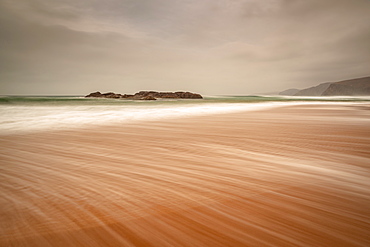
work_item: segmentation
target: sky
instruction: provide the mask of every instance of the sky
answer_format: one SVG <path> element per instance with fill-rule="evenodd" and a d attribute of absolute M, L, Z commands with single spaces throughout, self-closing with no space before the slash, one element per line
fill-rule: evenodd
<path fill-rule="evenodd" d="M 370 0 L 103 0 L 0 0 L 0 95 L 83 95 L 95 91 L 125 93 L 132 93 L 142 90 L 171 91 L 189 91 L 209 95 L 242 95 L 282 91 L 289 88 L 305 88 L 325 82 L 370 76 Z"/>

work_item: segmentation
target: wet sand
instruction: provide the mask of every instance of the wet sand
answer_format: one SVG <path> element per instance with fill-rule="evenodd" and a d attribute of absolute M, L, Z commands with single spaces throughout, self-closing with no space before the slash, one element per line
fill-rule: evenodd
<path fill-rule="evenodd" d="M 228 114 L 72 130 L 0 136 L 0 246 L 213 246 L 370 246 L 370 105 L 301 105 L 281 107 L 262 111 Z"/>

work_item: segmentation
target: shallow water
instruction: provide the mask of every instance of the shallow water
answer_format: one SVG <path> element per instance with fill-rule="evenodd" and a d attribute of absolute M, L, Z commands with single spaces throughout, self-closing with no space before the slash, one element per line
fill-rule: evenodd
<path fill-rule="evenodd" d="M 353 105 L 319 104 L 315 105 L 298 105 L 251 112 L 127 124 L 103 127 L 1 136 L 0 198 L 0 246 L 369 246 L 370 224 L 370 106 L 362 104 Z"/>
<path fill-rule="evenodd" d="M 207 97 L 201 100 L 182 100 L 176 99 L 172 100 L 140 101 L 112 99 L 104 99 L 64 96 L 45 96 L 33 97 L 9 96 L 7 97 L 0 97 L 0 134 L 28 133 L 37 131 L 52 130 L 58 130 L 76 128 L 82 128 L 100 125 L 119 124 L 185 117 L 190 117 L 226 113 L 248 111 L 254 111 L 264 109 L 268 109 L 284 105 L 327 104 L 357 104 L 361 103 L 366 104 L 370 102 L 370 97 L 306 97 L 268 96 L 219 96 Z"/>

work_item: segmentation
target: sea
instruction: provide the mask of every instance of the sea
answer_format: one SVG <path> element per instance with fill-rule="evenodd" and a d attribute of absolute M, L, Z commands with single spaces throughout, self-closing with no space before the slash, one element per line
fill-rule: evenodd
<path fill-rule="evenodd" d="M 370 103 L 370 97 L 305 97 L 283 96 L 265 96 L 254 95 L 250 96 L 205 96 L 204 99 L 159 99 L 155 101 L 131 100 L 96 98 L 86 98 L 82 96 L 0 96 L 0 134 L 9 134 L 51 130 L 56 130 L 112 124 L 118 124 L 165 119 L 207 115 L 212 114 L 252 111 L 265 109 L 294 104 L 349 104 Z"/>

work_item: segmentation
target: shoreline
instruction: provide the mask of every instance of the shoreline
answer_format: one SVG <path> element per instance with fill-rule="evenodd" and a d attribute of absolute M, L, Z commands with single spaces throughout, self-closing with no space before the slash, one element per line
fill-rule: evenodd
<path fill-rule="evenodd" d="M 367 209 L 370 202 L 370 104 L 304 104 L 263 110 L 172 119 L 70 130 L 49 131 L 41 133 L 9 135 L 1 135 L 0 152 L 2 162 L 0 192 L 2 196 L 0 207 L 1 214 L 0 246 L 16 245 L 35 246 L 174 246 L 332 246 L 367 246 L 370 232 L 370 216 Z"/>
<path fill-rule="evenodd" d="M 37 111 L 28 116 L 25 120 L 22 112 L 17 115 L 4 115 L 4 119 L 10 119 L 0 124 L 0 136 L 31 134 L 35 133 L 39 134 L 51 132 L 82 130 L 88 128 L 101 128 L 113 126 L 130 125 L 138 125 L 163 121 L 176 121 L 176 120 L 208 117 L 232 114 L 246 114 L 261 111 L 270 110 L 288 107 L 310 106 L 314 107 L 331 106 L 366 106 L 370 104 L 369 102 L 316 102 L 304 101 L 298 102 L 270 102 L 248 103 L 227 103 L 192 105 L 162 107 L 146 108 L 135 108 L 121 109 L 116 106 L 112 108 L 101 109 L 97 112 L 90 112 L 91 109 L 80 109 L 72 107 L 68 110 L 67 106 L 59 106 L 63 108 L 56 108 L 57 113 L 50 111 L 40 115 Z M 58 114 L 66 114 L 62 119 Z M 102 106 L 92 106 L 96 108 Z M 37 114 L 37 116 L 32 116 L 32 114 Z"/>

